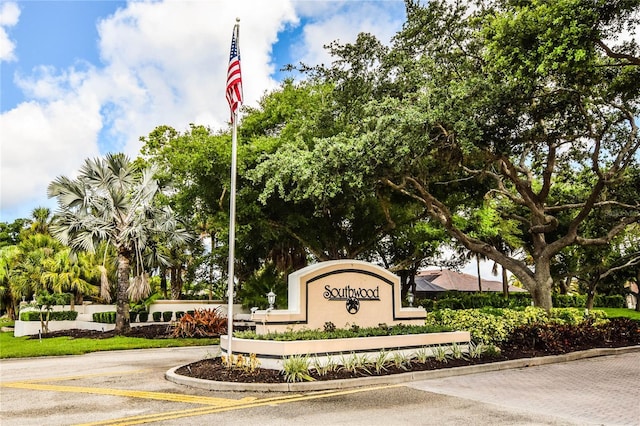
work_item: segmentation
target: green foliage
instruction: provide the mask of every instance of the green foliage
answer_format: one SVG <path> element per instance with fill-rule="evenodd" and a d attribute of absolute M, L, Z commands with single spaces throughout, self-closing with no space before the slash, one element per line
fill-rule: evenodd
<path fill-rule="evenodd" d="M 293 383 L 305 381 L 314 381 L 315 379 L 309 375 L 310 361 L 308 356 L 297 355 L 295 356 L 285 357 L 283 360 L 283 373 L 287 382 Z"/>
<path fill-rule="evenodd" d="M 267 264 L 244 282 L 242 286 L 238 291 L 237 296 L 241 301 L 242 305 L 247 308 L 256 307 L 263 309 L 268 308 L 267 294 L 272 290 L 276 295 L 276 307 L 287 307 L 288 289 L 286 282 L 286 278 L 283 273 L 279 272 L 274 264 Z"/>
<path fill-rule="evenodd" d="M 162 312 L 158 311 L 156 311 L 152 313 L 153 321 L 155 322 L 159 322 L 161 320 Z"/>
<path fill-rule="evenodd" d="M 381 374 L 383 372 L 388 370 L 386 365 L 389 361 L 389 353 L 384 350 L 382 350 L 373 358 L 372 363 L 373 369 L 377 374 Z"/>
<path fill-rule="evenodd" d="M 114 324 L 116 320 L 116 312 L 114 311 L 108 311 L 104 312 L 99 312 L 93 313 L 92 317 L 94 322 L 112 324 Z"/>
<path fill-rule="evenodd" d="M 598 307 L 619 308 L 624 308 L 626 305 L 625 298 L 621 295 L 614 295 L 608 296 L 604 295 L 596 295 L 595 299 L 594 306 Z"/>
<path fill-rule="evenodd" d="M 162 312 L 162 319 L 165 323 L 166 322 L 170 321 L 173 316 L 173 311 L 166 311 Z"/>
<path fill-rule="evenodd" d="M 192 234 L 183 228 L 169 206 L 159 206 L 158 199 L 164 190 L 155 176 L 157 169 L 153 167 L 140 167 L 122 153 L 111 153 L 102 158 L 86 159 L 75 178 L 60 176 L 50 183 L 47 189 L 48 197 L 57 198 L 59 209 L 50 228 L 53 235 L 61 242 L 67 245 L 75 252 L 95 252 L 105 244 L 109 244 L 118 254 L 118 268 L 116 302 L 118 315 L 124 315 L 116 323 L 116 331 L 122 334 L 129 326 L 129 318 L 125 314 L 130 300 L 140 300 L 147 296 L 150 290 L 148 286 L 148 271 L 163 262 L 157 257 L 160 253 L 156 249 L 160 241 L 179 245 L 192 239 Z M 130 275 L 135 276 L 131 286 Z"/>
<path fill-rule="evenodd" d="M 337 329 L 333 331 L 315 330 L 304 330 L 262 334 L 258 335 L 255 331 L 235 331 L 234 336 L 238 338 L 263 340 L 287 341 L 332 339 L 362 337 L 385 336 L 430 333 L 434 333 L 446 331 L 450 331 L 449 327 L 438 325 L 412 326 L 400 324 L 389 327 L 387 326 L 382 327 L 358 328 L 354 331 L 353 327 L 348 329 Z"/>
<path fill-rule="evenodd" d="M 513 308 L 531 306 L 531 296 L 527 293 L 511 293 L 508 298 L 505 298 L 502 293 L 496 292 L 452 292 L 446 292 L 434 300 L 428 299 L 420 299 L 415 304 L 422 306 L 429 311 L 440 309 L 468 309 L 488 307 Z"/>
<path fill-rule="evenodd" d="M 496 344 L 505 340 L 515 328 L 525 324 L 543 323 L 550 323 L 579 324 L 585 321 L 603 321 L 607 316 L 601 311 L 594 310 L 585 315 L 584 309 L 572 308 L 553 308 L 550 316 L 543 308 L 528 307 L 518 310 L 502 308 L 492 308 L 453 310 L 447 309 L 427 313 L 426 325 L 446 326 L 454 330 L 462 330 L 469 331 L 475 342 L 487 344 Z"/>
<path fill-rule="evenodd" d="M 440 345 L 438 345 L 433 349 L 434 357 L 435 360 L 442 363 L 447 363 L 450 357 L 449 353 L 446 348 Z"/>
<path fill-rule="evenodd" d="M 507 299 L 501 293 L 495 292 L 446 292 L 437 299 L 420 299 L 414 304 L 425 307 L 429 311 L 440 309 L 470 309 L 486 307 L 509 308 L 523 308 L 531 305 L 531 296 L 527 293 L 511 293 Z M 558 307 L 565 307 L 584 308 L 586 305 L 587 295 L 573 294 L 552 294 L 553 306 Z M 596 295 L 594 306 L 599 307 L 625 307 L 625 298 L 620 295 Z"/>
<path fill-rule="evenodd" d="M 328 356 L 323 360 L 318 357 L 314 357 L 311 361 L 311 368 L 316 371 L 319 376 L 326 376 L 328 373 L 333 372 L 338 370 L 340 366 L 331 356 Z"/>
<path fill-rule="evenodd" d="M 552 297 L 553 303 L 555 307 L 586 307 L 586 295 L 572 294 L 573 295 L 565 294 L 554 294 Z"/>
<path fill-rule="evenodd" d="M 20 321 L 40 321 L 42 316 L 45 321 L 48 315 L 49 321 L 77 320 L 78 312 L 74 311 L 26 311 L 20 313 Z"/>

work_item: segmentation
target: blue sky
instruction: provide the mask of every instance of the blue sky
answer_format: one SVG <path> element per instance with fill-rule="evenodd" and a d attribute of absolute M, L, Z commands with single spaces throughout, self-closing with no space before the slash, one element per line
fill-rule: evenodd
<path fill-rule="evenodd" d="M 360 31 L 372 32 L 386 43 L 402 27 L 405 17 L 403 0 L 367 1 L 220 0 L 216 1 L 24 1 L 0 0 L 0 88 L 1 200 L 0 221 L 10 222 L 20 217 L 29 217 L 32 210 L 40 205 L 55 209 L 55 202 L 46 198 L 46 186 L 58 175 L 73 176 L 85 159 L 111 152 L 124 152 L 134 158 L 140 149 L 139 137 L 149 134 L 156 126 L 166 124 L 185 131 L 190 123 L 202 124 L 218 129 L 227 127 L 228 111 L 224 91 L 231 32 L 236 17 L 241 18 L 241 48 L 245 103 L 253 106 L 265 92 L 275 89 L 284 76 L 278 70 L 285 64 L 303 62 L 313 64 L 328 61 L 323 45 L 333 41 L 352 42 Z"/>

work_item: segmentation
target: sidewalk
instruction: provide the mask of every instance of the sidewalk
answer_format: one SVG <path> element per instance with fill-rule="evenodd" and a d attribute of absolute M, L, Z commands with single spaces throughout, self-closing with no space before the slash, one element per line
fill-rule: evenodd
<path fill-rule="evenodd" d="M 555 416 L 576 424 L 621 425 L 640 425 L 640 410 L 637 405 L 640 400 L 640 351 L 598 357 L 533 367 L 516 368 L 471 375 L 451 377 L 407 383 L 407 386 L 421 390 L 495 405 L 513 410 L 541 415 Z"/>

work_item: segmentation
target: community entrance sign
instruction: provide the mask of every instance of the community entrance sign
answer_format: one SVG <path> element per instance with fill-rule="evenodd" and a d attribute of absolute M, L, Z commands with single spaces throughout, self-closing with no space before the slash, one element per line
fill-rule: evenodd
<path fill-rule="evenodd" d="M 340 328 L 347 328 L 354 325 L 362 327 L 374 327 L 383 323 L 388 325 L 407 324 L 423 325 L 426 317 L 426 312 L 423 308 L 402 307 L 400 280 L 398 276 L 374 264 L 355 260 L 338 260 L 314 264 L 288 275 L 288 310 L 258 310 L 253 313 L 252 320 L 256 322 L 256 333 L 261 334 L 301 329 L 321 329 L 329 322 Z"/>

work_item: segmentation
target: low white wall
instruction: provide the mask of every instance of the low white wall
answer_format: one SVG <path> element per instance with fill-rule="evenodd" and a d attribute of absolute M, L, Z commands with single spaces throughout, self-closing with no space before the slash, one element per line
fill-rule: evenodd
<path fill-rule="evenodd" d="M 86 321 L 76 320 L 72 321 L 68 320 L 62 321 L 50 321 L 48 327 L 50 332 L 71 329 L 83 329 L 101 331 L 109 331 L 115 328 L 115 324 L 96 323 L 91 321 Z M 15 321 L 14 332 L 14 336 L 18 337 L 30 335 L 37 335 L 43 332 L 40 321 Z"/>
<path fill-rule="evenodd" d="M 175 321 L 175 312 L 181 311 L 185 313 L 190 310 L 205 309 L 213 310 L 219 308 L 224 315 L 228 314 L 227 304 L 221 301 L 203 301 L 181 300 L 156 300 L 149 306 L 149 318 L 152 319 L 153 312 L 157 312 L 172 311 L 174 314 L 172 318 Z M 250 312 L 242 307 L 240 304 L 233 304 L 233 317 L 237 320 L 247 320 L 250 316 Z"/>
<path fill-rule="evenodd" d="M 372 361 L 383 350 L 387 352 L 390 360 L 397 353 L 407 356 L 413 356 L 417 351 L 424 350 L 428 356 L 435 356 L 435 347 L 442 346 L 447 352 L 452 353 L 452 345 L 456 344 L 464 353 L 468 352 L 471 339 L 470 332 L 464 331 L 431 333 L 334 339 L 289 341 L 261 340 L 233 338 L 231 351 L 235 354 L 241 354 L 248 356 L 255 354 L 262 367 L 266 368 L 282 370 L 283 366 L 283 359 L 292 356 L 308 356 L 313 362 L 323 365 L 331 361 L 339 363 L 343 358 L 348 358 L 355 353 Z M 228 354 L 228 337 L 223 335 L 220 344 L 222 354 Z"/>
<path fill-rule="evenodd" d="M 71 329 L 82 329 L 102 331 L 107 331 L 111 330 L 116 326 L 113 324 L 99 323 L 93 322 L 93 313 L 115 311 L 116 309 L 115 305 L 109 305 L 91 304 L 88 303 L 80 305 L 76 305 L 74 310 L 78 312 L 78 318 L 74 321 L 49 321 L 49 331 L 57 331 Z M 219 306 L 223 314 L 227 316 L 227 305 L 219 301 L 191 301 L 159 300 L 150 305 L 148 321 L 146 323 L 132 322 L 130 326 L 140 326 L 153 323 L 152 312 L 160 312 L 169 311 L 173 312 L 172 321 L 175 320 L 175 312 L 181 311 L 186 312 L 190 310 L 203 309 L 215 309 Z M 15 321 L 14 336 L 17 337 L 28 335 L 36 335 L 43 330 L 39 321 L 19 321 Z M 247 321 L 250 317 L 250 312 L 243 308 L 238 304 L 233 304 L 233 316 L 235 321 Z M 71 310 L 69 305 L 63 306 L 54 306 L 53 311 L 67 311 Z M 30 310 L 37 310 L 34 308 L 26 308 Z"/>

